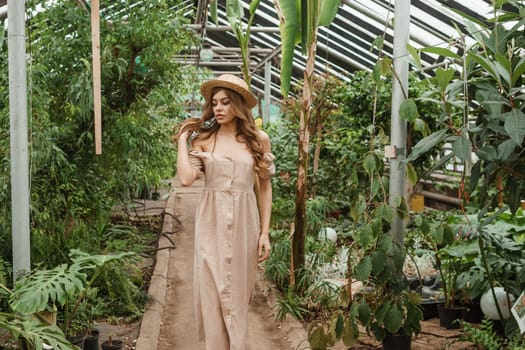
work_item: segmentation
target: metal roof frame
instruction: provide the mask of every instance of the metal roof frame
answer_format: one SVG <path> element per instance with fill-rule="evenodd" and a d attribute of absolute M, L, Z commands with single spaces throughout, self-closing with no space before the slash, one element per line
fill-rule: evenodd
<path fill-rule="evenodd" d="M 379 52 L 370 46 L 378 36 L 384 35 L 383 49 L 381 54 L 393 58 L 393 21 L 395 0 L 343 0 L 331 26 L 318 28 L 317 54 L 315 66 L 317 74 L 331 74 L 343 80 L 349 80 L 354 72 L 361 70 L 372 70 L 378 58 Z M 463 49 L 456 46 L 456 39 L 463 34 L 468 41 L 469 35 L 460 15 L 454 11 L 459 10 L 480 21 L 488 24 L 488 19 L 491 15 L 492 7 L 490 0 L 411 0 L 409 43 L 416 48 L 429 47 L 447 47 L 461 55 Z M 252 89 L 257 93 L 263 93 L 265 86 L 265 62 L 271 62 L 271 93 L 273 98 L 280 99 L 280 38 L 278 28 L 278 18 L 272 0 L 261 0 L 251 27 L 250 47 L 254 49 L 250 53 L 252 77 Z M 191 27 L 202 35 L 203 44 L 210 46 L 215 53 L 214 58 L 208 62 L 199 61 L 199 48 L 188 53 L 185 61 L 209 67 L 216 74 L 227 72 L 240 74 L 240 56 L 234 57 L 232 48 L 238 48 L 238 43 L 230 28 L 226 17 L 225 0 L 218 0 L 218 7 L 217 11 L 218 23 L 213 23 L 207 12 L 208 0 L 193 0 L 196 10 Z M 297 46 L 294 56 L 292 85 L 302 79 L 306 59 Z M 439 65 L 443 58 L 432 54 L 422 54 L 423 71 Z M 247 15 L 251 0 L 242 0 L 242 5 Z"/>
<path fill-rule="evenodd" d="M 343 80 L 349 80 L 354 72 L 361 70 L 372 70 L 380 54 L 393 58 L 393 23 L 395 0 L 341 0 L 341 4 L 334 20 L 330 26 L 319 28 L 315 69 L 318 75 L 331 74 Z M 462 48 L 456 46 L 456 39 L 462 34 L 469 43 L 469 35 L 461 17 L 454 11 L 459 10 L 478 20 L 488 24 L 487 20 L 492 14 L 491 0 L 410 0 L 410 24 L 409 43 L 416 48 L 429 47 L 447 47 L 461 55 Z M 225 0 L 218 0 L 218 23 L 213 23 L 208 12 L 208 0 L 183 0 L 176 7 L 176 11 L 181 11 L 192 21 L 188 28 L 197 31 L 201 36 L 203 46 L 188 48 L 187 52 L 175 58 L 176 62 L 209 67 L 216 75 L 226 72 L 240 74 L 241 57 L 238 43 L 232 32 L 226 17 Z M 272 98 L 279 101 L 282 97 L 280 91 L 280 38 L 278 18 L 274 6 L 274 0 L 261 0 L 251 28 L 250 53 L 252 77 L 252 88 L 256 94 L 263 94 L 268 79 Z M 306 60 L 298 46 L 294 53 L 292 85 L 297 85 L 302 78 Z M 443 58 L 433 54 L 422 53 L 421 57 L 423 70 L 435 67 L 442 62 Z M 204 45 L 212 49 L 215 54 L 213 60 L 204 62 L 200 59 L 199 54 Z M 384 34 L 383 48 L 381 53 L 371 46 L 375 39 Z M 251 0 L 242 0 L 242 5 L 247 15 Z M 6 9 L 7 0 L 0 0 L 0 16 Z"/>

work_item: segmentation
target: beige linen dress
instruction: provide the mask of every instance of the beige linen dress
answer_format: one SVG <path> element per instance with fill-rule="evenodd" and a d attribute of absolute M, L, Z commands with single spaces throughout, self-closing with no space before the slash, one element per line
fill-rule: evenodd
<path fill-rule="evenodd" d="M 194 303 L 199 341 L 205 341 L 207 350 L 246 350 L 246 342 L 248 306 L 256 279 L 258 239 L 260 232 L 260 220 L 254 188 L 255 173 L 253 156 L 247 155 L 237 159 L 210 152 L 200 152 L 191 150 L 189 154 L 192 165 L 198 172 L 199 177 L 204 174 L 205 184 L 196 213 L 195 222 L 194 280 Z M 260 177 L 269 179 L 275 172 L 272 153 L 266 153 L 264 157 L 264 167 L 258 171 Z"/>

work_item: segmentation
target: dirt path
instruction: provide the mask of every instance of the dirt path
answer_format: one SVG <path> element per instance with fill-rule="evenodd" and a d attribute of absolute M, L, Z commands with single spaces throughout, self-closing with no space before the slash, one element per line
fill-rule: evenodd
<path fill-rule="evenodd" d="M 193 317 L 192 276 L 194 213 L 202 183 L 198 183 L 189 188 L 180 187 L 176 185 L 167 203 L 155 201 L 145 203 L 149 214 L 160 214 L 148 209 L 166 207 L 166 213 L 174 213 L 183 224 L 181 231 L 169 225 L 163 228 L 163 232 L 171 233 L 168 240 L 163 236 L 159 242 L 159 246 L 172 247 L 172 240 L 177 249 L 160 249 L 157 255 L 155 269 L 152 280 L 156 278 L 155 288 L 150 288 L 150 302 L 142 320 L 130 323 L 110 324 L 103 321 L 95 325 L 100 332 L 99 342 L 107 341 L 109 334 L 124 341 L 126 350 L 203 350 L 197 346 Z M 251 346 L 246 350 L 309 350 L 303 324 L 288 316 L 285 322 L 275 322 L 275 293 L 271 289 L 269 284 L 260 278 L 257 282 L 249 314 L 248 342 Z M 435 318 L 422 322 L 422 332 L 412 340 L 412 350 L 433 350 L 446 348 L 452 350 L 477 349 L 473 344 L 459 341 L 459 330 L 445 330 L 439 326 L 439 320 Z M 357 350 L 381 349 L 380 344 L 363 333 L 360 338 L 360 344 L 350 348 Z M 347 349 L 339 343 L 330 349 L 335 350 Z"/>
<path fill-rule="evenodd" d="M 192 279 L 194 214 L 199 195 L 202 187 L 202 183 L 198 183 L 189 188 L 176 187 L 175 208 L 174 212 L 183 224 L 183 229 L 173 235 L 176 248 L 170 255 L 166 296 L 158 344 L 158 350 L 202 350 L 197 344 L 197 338 L 193 319 Z M 281 323 L 275 321 L 273 309 L 270 305 L 272 301 L 268 296 L 268 289 L 263 281 L 258 280 L 253 299 L 249 312 L 248 337 L 249 350 L 274 350 L 305 349 L 304 342 L 304 329 L 297 321 L 291 320 Z"/>

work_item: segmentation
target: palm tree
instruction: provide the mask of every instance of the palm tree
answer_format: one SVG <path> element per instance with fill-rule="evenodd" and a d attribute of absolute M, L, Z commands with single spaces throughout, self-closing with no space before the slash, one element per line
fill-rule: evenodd
<path fill-rule="evenodd" d="M 295 221 L 293 243 L 292 248 L 291 285 L 295 287 L 295 280 L 299 278 L 299 274 L 304 264 L 304 254 L 306 222 L 307 176 L 310 134 L 308 126 L 312 111 L 311 107 L 317 38 L 317 31 L 319 27 L 329 25 L 334 19 L 340 4 L 340 0 L 273 0 L 279 17 L 282 49 L 281 68 L 281 89 L 284 96 L 288 95 L 290 87 L 294 51 L 297 43 L 301 43 L 302 53 L 308 55 L 304 72 L 304 80 L 300 113 L 297 187 L 295 209 Z"/>

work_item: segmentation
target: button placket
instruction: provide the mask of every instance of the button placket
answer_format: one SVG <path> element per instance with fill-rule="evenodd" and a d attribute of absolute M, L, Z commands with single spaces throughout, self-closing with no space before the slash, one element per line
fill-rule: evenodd
<path fill-rule="evenodd" d="M 224 250 L 224 258 L 225 280 L 224 282 L 227 287 L 228 293 L 225 297 L 227 301 L 225 304 L 229 314 L 231 313 L 232 300 L 231 289 L 232 260 L 233 254 L 233 219 L 234 199 L 234 195 L 232 189 L 234 169 L 234 164 L 232 160 L 226 164 L 228 172 L 228 178 L 226 181 L 226 188 L 231 190 L 227 192 L 229 196 L 228 200 L 229 204 L 225 216 L 226 228 L 225 237 L 227 243 Z"/>

